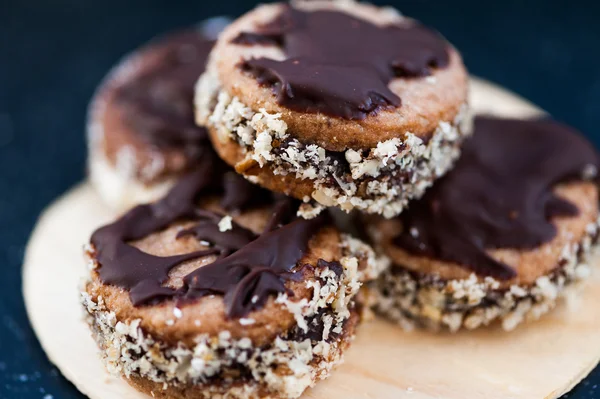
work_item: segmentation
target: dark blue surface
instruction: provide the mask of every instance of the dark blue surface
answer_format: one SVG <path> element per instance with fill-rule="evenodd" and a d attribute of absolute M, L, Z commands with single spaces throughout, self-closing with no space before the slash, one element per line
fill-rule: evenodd
<path fill-rule="evenodd" d="M 236 15 L 252 7 L 251 1 L 215 1 L 197 0 L 189 4 L 173 1 L 149 0 L 136 2 L 124 0 L 86 1 L 76 0 L 36 1 L 0 0 L 0 244 L 0 265 L 3 271 L 0 281 L 0 398 L 52 398 L 69 399 L 82 397 L 49 363 L 39 346 L 27 321 L 21 295 L 20 270 L 25 244 L 38 215 L 48 203 L 84 177 L 85 148 L 83 131 L 86 105 L 95 87 L 105 73 L 122 55 L 155 34 L 176 27 L 188 25 L 213 15 Z M 496 82 L 532 100 L 561 120 L 579 128 L 600 145 L 600 134 L 597 129 L 600 118 L 600 1 L 503 1 L 431 0 L 391 1 L 407 14 L 418 18 L 440 30 L 460 49 L 471 72 Z M 567 396 L 572 399 L 600 398 L 600 371 L 596 370 L 588 379 Z"/>

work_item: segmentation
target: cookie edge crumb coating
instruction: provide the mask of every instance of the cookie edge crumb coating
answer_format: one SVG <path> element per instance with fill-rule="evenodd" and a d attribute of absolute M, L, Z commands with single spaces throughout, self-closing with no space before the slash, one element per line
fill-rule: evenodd
<path fill-rule="evenodd" d="M 472 133 L 472 116 L 467 103 L 462 104 L 460 111 L 451 122 L 441 121 L 427 143 L 410 132 L 399 132 L 397 138 L 378 143 L 376 147 L 367 149 L 346 149 L 343 154 L 351 172 L 340 175 L 335 172 L 337 160 L 328 155 L 326 149 L 316 144 L 303 143 L 287 131 L 287 125 L 280 114 L 272 114 L 263 109 L 256 111 L 242 103 L 240 99 L 225 92 L 210 64 L 197 83 L 195 101 L 197 123 L 207 126 L 215 148 L 221 157 L 249 180 L 270 189 L 276 189 L 278 183 L 289 186 L 289 180 L 299 180 L 305 188 L 285 193 L 306 201 L 314 201 L 323 206 L 336 206 L 346 211 L 356 209 L 390 218 L 401 213 L 410 200 L 420 198 L 436 179 L 444 175 L 459 157 L 461 143 Z M 384 178 L 397 169 L 411 175 L 407 183 Z M 228 148 L 232 146 L 239 150 L 235 156 Z M 250 170 L 255 174 L 244 173 Z M 362 191 L 359 186 L 367 187 Z"/>
<path fill-rule="evenodd" d="M 125 377 L 126 381 L 138 389 L 149 393 L 154 392 L 158 397 L 195 398 L 199 397 L 208 398 L 218 395 L 239 399 L 260 398 L 297 398 L 309 387 L 328 377 L 332 369 L 343 360 L 343 352 L 350 344 L 354 336 L 354 329 L 360 317 L 360 304 L 355 302 L 363 281 L 373 280 L 390 264 L 386 257 L 376 257 L 373 250 L 361 241 L 344 234 L 341 245 L 344 256 L 339 260 L 344 270 L 342 277 L 339 281 L 333 271 L 327 268 L 320 271 L 321 280 L 307 282 L 316 292 L 310 301 L 294 302 L 283 293 L 275 301 L 293 314 L 296 320 L 296 329 L 308 328 L 307 319 L 314 316 L 322 317 L 320 321 L 330 328 L 325 329 L 322 341 L 313 341 L 307 338 L 300 341 L 279 337 L 268 347 L 255 347 L 249 338 L 231 339 L 230 331 L 221 331 L 218 336 L 200 335 L 194 348 L 187 347 L 180 343 L 176 346 L 165 344 L 144 331 L 139 325 L 141 320 L 117 320 L 115 312 L 108 309 L 101 297 L 94 298 L 86 291 L 81 292 L 81 301 L 86 313 L 86 320 L 99 347 L 102 360 L 110 374 Z M 253 377 L 240 381 L 209 378 L 237 363 L 246 364 Z M 358 269 L 359 259 L 366 259 L 367 266 L 363 271 Z M 282 374 L 274 372 L 273 365 L 284 370 Z M 332 342 L 328 342 L 331 331 L 336 334 Z M 323 310 L 333 311 L 319 314 Z"/>
<path fill-rule="evenodd" d="M 564 298 L 576 283 L 586 279 L 591 273 L 589 262 L 592 256 L 597 255 L 599 247 L 600 217 L 595 222 L 588 225 L 585 236 L 578 242 L 567 244 L 563 249 L 556 267 L 552 272 L 537 278 L 533 285 L 513 285 L 506 289 L 498 289 L 500 283 L 491 277 L 479 278 L 473 273 L 468 279 L 454 280 L 443 280 L 434 276 L 411 272 L 397 265 L 393 265 L 381 275 L 377 281 L 372 283 L 375 312 L 399 324 L 406 330 L 421 327 L 435 331 L 444 330 L 456 332 L 462 329 L 471 330 L 498 322 L 505 331 L 511 331 L 523 322 L 536 320 L 555 307 L 559 299 Z"/>
<path fill-rule="evenodd" d="M 87 164 L 89 181 L 105 203 L 112 209 L 119 210 L 126 210 L 141 203 L 146 203 L 154 201 L 164 196 L 175 183 L 177 176 L 146 184 L 127 171 L 132 169 L 126 167 L 122 168 L 113 166 L 104 156 L 99 149 L 90 147 Z M 131 156 L 129 158 L 130 150 L 126 147 L 124 147 L 117 157 L 125 162 L 134 162 Z"/>

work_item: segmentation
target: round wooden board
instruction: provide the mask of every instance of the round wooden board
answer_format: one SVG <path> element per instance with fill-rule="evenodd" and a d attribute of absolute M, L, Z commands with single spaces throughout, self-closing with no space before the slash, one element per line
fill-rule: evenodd
<path fill-rule="evenodd" d="M 406 332 L 380 319 L 361 326 L 356 340 L 346 356 L 346 362 L 336 370 L 331 378 L 305 393 L 304 398 L 325 399 L 463 399 L 467 398 L 506 399 L 539 399 L 556 398 L 570 389 L 593 369 L 600 357 L 600 272 L 595 274 L 557 309 L 540 321 L 523 326 L 510 334 L 493 328 L 455 334 L 433 334 L 421 331 Z M 97 357 L 96 347 L 82 318 L 77 289 L 86 270 L 81 249 L 95 227 L 114 218 L 114 214 L 103 204 L 88 184 L 82 184 L 68 193 L 49 208 L 40 219 L 27 248 L 24 270 L 24 296 L 30 320 L 48 357 L 77 388 L 92 399 L 143 399 L 149 397 L 136 391 L 120 379 L 108 375 Z M 472 104 L 477 111 L 512 116 L 529 116 L 541 112 L 531 104 L 491 84 L 474 80 L 472 87 Z"/>

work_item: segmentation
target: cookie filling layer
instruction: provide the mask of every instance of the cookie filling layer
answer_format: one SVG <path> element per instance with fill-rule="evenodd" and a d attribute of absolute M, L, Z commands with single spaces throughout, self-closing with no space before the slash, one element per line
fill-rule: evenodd
<path fill-rule="evenodd" d="M 249 398 L 258 391 L 293 398 L 300 396 L 303 391 L 320 379 L 326 378 L 333 366 L 341 361 L 342 352 L 352 339 L 356 315 L 354 299 L 363 281 L 376 275 L 385 264 L 375 258 L 373 251 L 359 241 L 344 235 L 342 242 L 342 257 L 339 262 L 324 262 L 315 271 L 315 279 L 306 282 L 308 288 L 312 288 L 313 296 L 309 299 L 297 300 L 282 292 L 274 301 L 295 316 L 296 324 L 287 334 L 277 337 L 271 345 L 256 347 L 249 338 L 233 339 L 228 331 L 223 331 L 217 336 L 199 335 L 193 348 L 184 345 L 168 346 L 145 332 L 140 326 L 140 320 L 118 320 L 114 312 L 107 308 L 101 297 L 93 297 L 87 292 L 82 293 L 82 301 L 88 313 L 88 319 L 102 352 L 102 356 L 110 372 L 130 378 L 139 377 L 158 383 L 178 386 L 199 385 L 207 398 L 214 394 L 227 392 L 235 398 Z M 244 325 L 255 323 L 252 318 L 239 318 L 239 324 Z M 367 262 L 365 269 L 359 269 L 360 262 Z"/>
<path fill-rule="evenodd" d="M 470 118 L 466 104 L 452 122 L 441 122 L 429 141 L 425 141 L 407 131 L 403 139 L 395 138 L 378 144 L 374 149 L 349 149 L 344 152 L 331 152 L 315 144 L 305 144 L 293 137 L 279 114 L 270 114 L 264 110 L 254 111 L 222 89 L 215 75 L 209 71 L 199 80 L 196 101 L 199 123 L 204 123 L 216 132 L 219 139 L 224 142 L 231 140 L 240 145 L 246 153 L 246 159 L 235 166 L 242 173 L 254 166 L 269 167 L 275 175 L 292 175 L 299 179 L 312 181 L 315 187 L 311 198 L 323 206 L 337 206 L 348 211 L 354 208 L 391 217 L 400 213 L 410 200 L 422 196 L 431 183 L 445 173 L 459 156 L 461 143 L 470 133 Z M 251 180 L 257 177 L 247 176 Z"/>
<path fill-rule="evenodd" d="M 580 213 L 574 204 L 557 196 L 553 190 L 558 183 L 595 179 L 600 164 L 598 153 L 585 138 L 573 129 L 552 120 L 518 120 L 479 116 L 475 120 L 474 135 L 463 145 L 462 154 L 454 169 L 433 186 L 421 200 L 411 204 L 410 211 L 399 216 L 403 229 L 394 240 L 394 244 L 410 253 L 460 264 L 480 276 L 487 276 L 506 281 L 516 276 L 516 271 L 507 265 L 491 257 L 486 251 L 499 248 L 532 249 L 550 241 L 557 235 L 553 219 L 557 217 L 574 217 Z"/>
<path fill-rule="evenodd" d="M 547 275 L 539 277 L 532 286 L 514 285 L 507 289 L 499 289 L 501 283 L 492 277 L 477 277 L 474 273 L 466 280 L 442 280 L 436 276 L 413 273 L 399 266 L 393 266 L 383 274 L 376 284 L 378 293 L 375 307 L 376 311 L 397 322 L 405 328 L 409 330 L 417 326 L 436 330 L 445 329 L 456 331 L 462 328 L 473 329 L 499 321 L 505 330 L 511 330 L 524 321 L 535 320 L 553 308 L 559 299 L 566 296 L 569 292 L 568 287 L 588 277 L 591 271 L 587 263 L 591 255 L 597 248 L 600 218 L 597 223 L 589 225 L 581 242 L 565 245 L 555 270 Z"/>
<path fill-rule="evenodd" d="M 255 77 L 260 84 L 272 87 L 280 105 L 302 112 L 322 113 L 351 120 L 361 119 L 382 109 L 400 107 L 401 99 L 387 86 L 395 78 L 416 78 L 430 75 L 433 69 L 447 67 L 449 63 L 448 44 L 439 34 L 413 21 L 399 17 L 395 24 L 379 25 L 338 10 L 303 10 L 285 4 L 279 14 L 272 20 L 250 32 L 242 32 L 232 40 L 234 44 L 249 46 L 274 46 L 280 49 L 287 59 L 254 58 L 243 61 L 239 67 Z"/>

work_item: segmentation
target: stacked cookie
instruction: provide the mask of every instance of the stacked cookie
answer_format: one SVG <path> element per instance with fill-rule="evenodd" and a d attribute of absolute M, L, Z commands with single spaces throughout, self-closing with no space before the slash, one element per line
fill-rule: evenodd
<path fill-rule="evenodd" d="M 204 25 L 197 29 L 188 29 L 172 33 L 150 43 L 122 60 L 108 75 L 97 91 L 90 105 L 88 115 L 89 178 L 105 202 L 114 208 L 123 210 L 140 203 L 151 201 L 163 196 L 176 181 L 195 167 L 202 152 L 210 146 L 206 129 L 194 123 L 192 98 L 194 85 L 205 64 L 218 32 L 226 25 L 227 21 L 218 19 Z"/>
<path fill-rule="evenodd" d="M 508 329 L 525 317 L 536 317 L 551 307 L 564 286 L 586 275 L 585 257 L 597 235 L 598 191 L 592 180 L 598 165 L 597 153 L 575 131 L 551 121 L 522 121 L 477 117 L 474 137 L 467 99 L 468 77 L 457 50 L 437 33 L 391 9 L 347 1 L 314 1 L 260 6 L 227 26 L 220 22 L 160 38 L 123 60 L 102 84 L 91 104 L 89 118 L 90 179 L 103 199 L 114 208 L 127 211 L 114 222 L 95 231 L 86 250 L 90 263 L 90 278 L 82 295 L 87 319 L 107 367 L 141 391 L 163 398 L 297 398 L 338 365 L 373 297 L 376 311 L 408 326 L 475 328 L 501 318 Z M 331 208 L 353 213 L 342 224 Z M 366 241 L 353 237 L 350 231 L 368 232 Z M 360 223 L 348 230 L 349 220 Z"/>
<path fill-rule="evenodd" d="M 455 331 L 462 327 L 472 329 L 500 320 L 504 329 L 510 330 L 523 321 L 538 318 L 551 309 L 567 287 L 589 275 L 588 256 L 598 237 L 599 201 L 597 180 L 598 154 L 580 134 L 568 127 L 548 119 L 527 121 L 480 116 L 475 119 L 474 136 L 465 143 L 461 157 L 453 170 L 443 178 L 420 200 L 412 204 L 409 210 L 393 220 L 368 220 L 370 234 L 380 251 L 390 256 L 394 264 L 378 282 L 379 297 L 377 310 L 408 328 L 419 325 L 435 329 L 446 328 Z"/>
<path fill-rule="evenodd" d="M 337 229 L 326 215 L 307 220 L 295 217 L 299 205 L 292 198 L 272 194 L 249 183 L 220 163 L 214 155 L 206 152 L 194 172 L 185 176 L 160 201 L 135 207 L 113 223 L 99 229 L 92 235 L 87 254 L 91 262 L 91 278 L 82 296 L 89 315 L 89 322 L 109 370 L 126 376 L 128 382 L 140 390 L 159 397 L 296 397 L 317 380 L 326 377 L 352 340 L 359 317 L 361 302 L 357 300 L 361 283 L 374 279 L 385 264 L 376 259 L 370 247 Z"/>
<path fill-rule="evenodd" d="M 390 10 L 352 2 L 327 2 L 318 1 L 288 5 L 278 4 L 262 6 L 237 20 L 225 30 L 211 55 L 206 72 L 198 83 L 196 100 L 197 120 L 207 126 L 216 150 L 223 159 L 251 181 L 271 190 L 281 192 L 307 202 L 314 201 L 318 209 L 334 205 L 348 211 L 354 209 L 390 217 L 399 214 L 410 199 L 420 197 L 433 181 L 447 170 L 458 155 L 460 144 L 470 131 L 467 109 L 467 74 L 459 54 L 438 34 Z"/>

